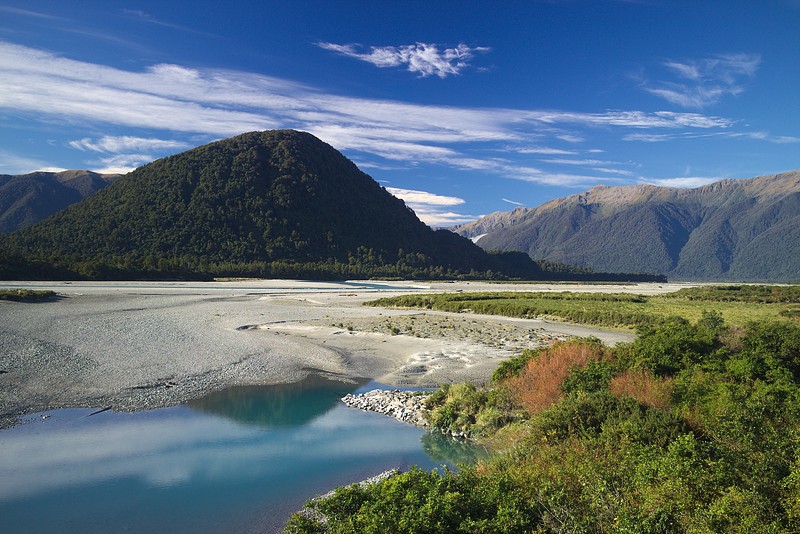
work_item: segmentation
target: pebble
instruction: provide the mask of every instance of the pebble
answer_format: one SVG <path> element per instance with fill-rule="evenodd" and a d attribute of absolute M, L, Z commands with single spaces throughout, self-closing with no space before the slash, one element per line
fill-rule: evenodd
<path fill-rule="evenodd" d="M 408 391 L 375 389 L 361 394 L 348 394 L 341 399 L 346 406 L 383 414 L 413 425 L 421 427 L 429 427 L 425 415 L 426 411 L 425 402 L 430 395 L 424 393 Z"/>

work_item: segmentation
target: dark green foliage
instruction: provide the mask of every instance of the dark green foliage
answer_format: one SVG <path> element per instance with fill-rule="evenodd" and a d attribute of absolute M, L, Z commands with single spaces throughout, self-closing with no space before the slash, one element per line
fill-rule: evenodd
<path fill-rule="evenodd" d="M 650 314 L 619 307 L 615 303 L 637 304 L 646 302 L 646 297 L 641 295 L 597 293 L 547 292 L 495 292 L 493 293 L 451 293 L 435 295 L 407 295 L 380 299 L 364 303 L 372 306 L 419 307 L 443 311 L 502 315 L 514 317 L 532 318 L 544 316 L 554 316 L 570 322 L 610 326 L 633 326 L 656 324 L 660 320 Z M 592 305 L 580 306 L 581 301 Z"/>
<path fill-rule="evenodd" d="M 608 390 L 611 379 L 615 372 L 613 367 L 608 361 L 602 361 L 590 360 L 585 367 L 575 368 L 562 384 L 562 390 L 568 394 L 575 394 L 579 392 L 591 393 Z"/>
<path fill-rule="evenodd" d="M 691 325 L 687 320 L 677 317 L 668 318 L 659 325 L 640 328 L 638 338 L 628 346 L 619 349 L 619 357 L 624 360 L 627 366 L 634 368 L 646 368 L 658 375 L 671 375 L 683 368 L 699 362 L 715 348 L 719 325 L 717 315 L 707 315 L 695 325 Z"/>
<path fill-rule="evenodd" d="M 692 288 L 685 288 L 669 295 L 672 298 L 681 298 L 689 300 L 697 300 L 709 302 L 739 302 L 762 303 L 800 303 L 800 286 L 739 285 L 721 285 L 719 286 L 708 286 Z"/>
<path fill-rule="evenodd" d="M 102 279 L 238 276 L 333 279 L 382 277 L 397 278 L 480 278 L 537 277 L 538 267 L 524 255 L 509 253 L 489 255 L 468 240 L 448 231 L 434 231 L 418 220 L 412 211 L 330 146 L 308 134 L 292 131 L 252 132 L 155 161 L 128 174 L 105 189 L 41 223 L 0 239 L 4 259 L 0 272 L 5 277 L 36 277 L 62 273 L 69 278 Z M 27 269 L 34 264 L 48 265 L 50 269 Z"/>
<path fill-rule="evenodd" d="M 426 400 L 426 407 L 429 411 L 428 420 L 432 427 L 442 432 L 459 436 L 471 436 L 475 437 L 494 433 L 500 428 L 523 417 L 521 409 L 505 387 L 499 387 L 489 390 L 478 388 L 469 382 L 453 385 L 443 385 Z"/>
<path fill-rule="evenodd" d="M 518 355 L 500 363 L 497 368 L 493 373 L 491 379 L 492 383 L 499 384 L 504 380 L 513 376 L 518 376 L 520 372 L 530 360 L 538 355 L 539 351 L 538 349 L 533 350 L 525 349 Z"/>
<path fill-rule="evenodd" d="M 56 295 L 54 291 L 44 290 L 8 289 L 10 290 L 0 290 L 0 300 L 23 301 L 40 301 L 53 299 Z"/>
<path fill-rule="evenodd" d="M 472 468 L 455 473 L 433 474 L 414 470 L 395 481 L 367 489 L 346 488 L 329 505 L 335 520 L 330 523 L 331 532 L 628 532 L 728 532 L 771 533 L 800 531 L 800 326 L 790 323 L 753 323 L 743 329 L 726 327 L 717 314 L 707 313 L 696 323 L 675 319 L 644 329 L 636 342 L 614 348 L 610 356 L 573 369 L 562 385 L 564 396 L 549 408 L 529 416 L 513 419 L 514 446 Z M 444 387 L 429 400 L 441 423 L 476 422 L 488 408 L 519 412 L 512 398 L 501 401 L 518 374 L 528 372 L 523 364 L 538 354 L 532 350 L 496 374 L 495 389 L 488 391 L 466 385 Z M 654 384 L 670 386 L 671 395 L 657 407 L 635 399 L 647 399 Z M 653 369 L 672 378 L 662 380 L 636 369 Z M 315 532 L 316 524 L 295 532 Z M 649 380 L 635 381 L 632 376 L 650 376 Z M 620 394 L 620 379 L 626 379 L 624 393 Z M 492 400 L 495 390 L 503 394 Z"/>
<path fill-rule="evenodd" d="M 319 505 L 319 510 L 329 516 L 329 533 L 442 533 L 528 533 L 535 527 L 540 513 L 536 505 L 515 492 L 513 481 L 508 477 L 499 477 L 484 481 L 471 468 L 463 468 L 457 473 L 447 473 L 443 476 L 414 468 L 379 484 L 362 489 L 356 485 L 338 489 L 333 496 Z M 287 526 L 287 532 L 319 532 L 317 525 L 304 524 L 293 518 Z"/>

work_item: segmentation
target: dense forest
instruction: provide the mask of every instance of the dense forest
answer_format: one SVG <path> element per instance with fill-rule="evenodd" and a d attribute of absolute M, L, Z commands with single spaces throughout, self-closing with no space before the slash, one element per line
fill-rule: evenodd
<path fill-rule="evenodd" d="M 523 253 L 487 253 L 464 238 L 446 230 L 434 231 L 421 222 L 409 208 L 329 145 L 304 132 L 270 131 L 245 134 L 155 161 L 124 176 L 100 192 L 38 224 L 0 238 L 4 253 L 0 265 L 1 278 L 69 278 L 102 279 L 238 276 L 331 279 L 354 278 L 546 278 L 587 279 L 608 278 L 590 271 L 533 262 Z M 630 279 L 625 275 L 616 275 L 616 279 Z"/>

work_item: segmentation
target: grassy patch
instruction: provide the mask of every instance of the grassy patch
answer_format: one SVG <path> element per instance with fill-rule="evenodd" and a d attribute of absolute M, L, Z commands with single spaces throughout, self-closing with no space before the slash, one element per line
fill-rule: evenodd
<path fill-rule="evenodd" d="M 55 297 L 56 293 L 52 291 L 46 290 L 11 289 L 6 289 L 4 290 L 0 290 L 0 300 L 21 301 L 42 301 L 51 299 Z"/>
<path fill-rule="evenodd" d="M 419 308 L 453 312 L 486 314 L 525 318 L 543 318 L 615 328 L 634 328 L 661 324 L 670 317 L 677 316 L 696 322 L 707 311 L 719 312 L 727 324 L 739 326 L 755 320 L 789 320 L 800 316 L 797 310 L 800 303 L 800 286 L 744 286 L 719 286 L 684 289 L 675 293 L 657 296 L 649 296 L 630 294 L 557 292 L 492 292 L 407 295 L 370 301 L 366 305 L 386 307 Z"/>

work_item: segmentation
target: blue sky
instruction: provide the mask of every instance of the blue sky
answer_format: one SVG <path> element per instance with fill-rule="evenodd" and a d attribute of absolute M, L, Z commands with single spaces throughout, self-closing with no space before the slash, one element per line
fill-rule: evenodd
<path fill-rule="evenodd" d="M 86 169 L 119 173 L 198 145 L 253 130 L 292 128 L 311 132 L 338 149 L 414 209 L 429 225 L 447 226 L 520 205 L 530 207 L 598 185 L 656 184 L 690 188 L 724 178 L 745 178 L 800 169 L 800 0 L 636 1 L 577 0 L 373 2 L 337 1 L 158 1 L 72 0 L 0 2 L 0 174 L 19 174 L 39 170 Z"/>

